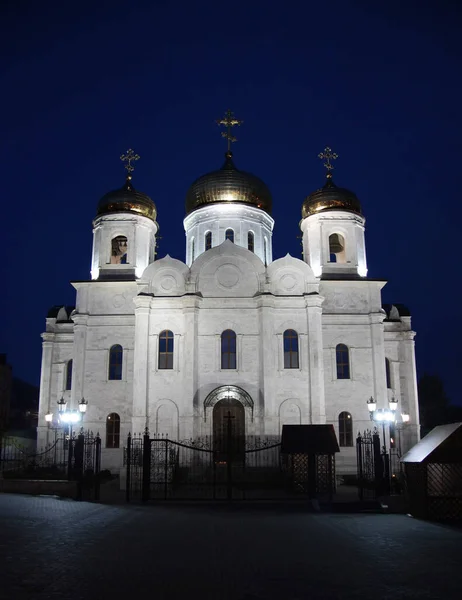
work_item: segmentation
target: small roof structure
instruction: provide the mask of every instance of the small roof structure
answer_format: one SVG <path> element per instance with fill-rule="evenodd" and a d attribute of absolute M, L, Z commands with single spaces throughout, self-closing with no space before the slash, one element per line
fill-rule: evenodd
<path fill-rule="evenodd" d="M 406 463 L 441 463 L 462 462 L 462 423 L 453 423 L 435 427 L 435 428 L 401 458 L 401 462 Z"/>
<path fill-rule="evenodd" d="M 333 425 L 329 424 L 327 425 L 283 425 L 282 431 L 281 450 L 281 454 L 306 454 L 329 455 L 340 452 Z"/>

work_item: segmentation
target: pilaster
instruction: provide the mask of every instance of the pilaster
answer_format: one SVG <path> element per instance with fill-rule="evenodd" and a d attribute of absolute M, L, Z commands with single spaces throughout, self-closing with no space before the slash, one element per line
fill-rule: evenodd
<path fill-rule="evenodd" d="M 371 343 L 372 355 L 373 377 L 374 385 L 373 396 L 377 403 L 377 408 L 388 408 L 388 396 L 386 384 L 385 350 L 384 347 L 384 326 L 383 322 L 384 316 L 382 313 L 372 313 L 370 317 Z"/>
<path fill-rule="evenodd" d="M 145 427 L 149 427 L 148 418 L 148 357 L 149 335 L 149 320 L 150 304 L 151 298 L 148 296 L 138 296 L 134 298 L 135 310 L 135 336 L 133 378 L 133 432 L 142 432 Z"/>
<path fill-rule="evenodd" d="M 45 421 L 45 415 L 52 410 L 56 413 L 57 407 L 52 405 L 51 392 L 52 368 L 54 341 L 54 333 L 43 333 L 41 369 L 40 381 L 39 404 L 39 411 L 37 433 L 37 446 L 39 449 L 49 443 L 48 434 L 49 436 L 49 428 Z"/>
<path fill-rule="evenodd" d="M 416 371 L 414 331 L 409 331 L 404 334 L 405 337 L 401 343 L 402 361 L 401 365 L 402 369 L 401 378 L 401 400 L 403 412 L 408 411 L 410 416 L 409 424 L 406 426 L 410 443 L 414 444 L 418 442 L 420 438 L 420 423 L 418 397 L 417 376 Z"/>
<path fill-rule="evenodd" d="M 318 295 L 305 296 L 306 303 L 308 338 L 308 363 L 309 375 L 308 384 L 309 416 L 311 424 L 325 424 L 326 420 L 325 402 L 324 381 L 323 345 L 322 328 L 322 303 L 324 298 Z"/>
<path fill-rule="evenodd" d="M 179 420 L 180 438 L 190 437 L 200 434 L 198 422 L 196 426 L 198 431 L 194 431 L 194 416 L 198 419 L 202 418 L 202 406 L 200 406 L 200 399 L 197 392 L 198 388 L 199 373 L 198 346 L 198 326 L 199 298 L 195 296 L 185 296 L 183 301 L 184 335 L 183 346 L 184 344 L 184 351 L 183 372 L 182 377 L 184 394 L 189 400 L 183 403 L 183 410 Z"/>
<path fill-rule="evenodd" d="M 258 312 L 259 318 L 259 378 L 260 398 L 254 398 L 256 424 L 259 424 L 262 430 L 255 433 L 257 434 L 274 433 L 270 428 L 271 422 L 268 417 L 273 416 L 276 421 L 277 414 L 277 407 L 275 406 L 274 387 L 272 384 L 274 373 L 278 366 L 276 353 L 272 352 L 274 342 L 273 325 L 274 302 L 272 297 L 268 296 L 262 296 Z"/>
<path fill-rule="evenodd" d="M 71 405 L 67 408 L 74 410 L 78 408 L 78 403 L 84 395 L 85 391 L 85 373 L 86 351 L 87 325 L 88 314 L 73 314 L 72 319 L 74 323 L 74 342 L 73 365 L 73 377 L 71 393 Z"/>

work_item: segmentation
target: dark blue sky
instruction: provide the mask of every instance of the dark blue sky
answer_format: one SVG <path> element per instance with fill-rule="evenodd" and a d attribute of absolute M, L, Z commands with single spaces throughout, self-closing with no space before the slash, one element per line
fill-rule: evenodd
<path fill-rule="evenodd" d="M 457 383 L 462 332 L 460 269 L 461 184 L 458 175 L 462 159 L 461 12 L 457 2 L 334 0 L 329 2 L 250 0 L 230 3 L 177 1 L 33 2 L 3 1 L 0 11 L 1 104 L 0 155 L 2 230 L 5 252 L 2 275 L 0 352 L 6 352 L 17 376 L 38 384 L 41 358 L 41 338 L 47 309 L 54 304 L 74 304 L 74 291 L 69 281 L 89 278 L 93 222 L 98 198 L 123 184 L 124 172 L 118 156 L 131 146 L 140 155 L 133 184 L 156 201 L 162 238 L 158 254 L 184 259 L 184 198 L 189 185 L 200 174 L 221 166 L 225 147 L 214 121 L 230 107 L 243 121 L 234 150 L 236 166 L 259 175 L 269 185 L 274 197 L 274 256 L 301 256 L 298 225 L 303 198 L 325 180 L 318 153 L 328 144 L 339 154 L 334 181 L 357 192 L 367 219 L 366 236 L 369 276 L 388 279 L 383 302 L 405 303 L 411 309 L 416 336 L 418 371 L 441 374 L 452 402 L 462 403 Z"/>

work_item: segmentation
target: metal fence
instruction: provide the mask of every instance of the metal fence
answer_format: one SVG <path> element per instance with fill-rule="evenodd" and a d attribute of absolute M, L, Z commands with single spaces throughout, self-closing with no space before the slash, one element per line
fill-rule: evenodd
<path fill-rule="evenodd" d="M 15 438 L 6 436 L 1 439 L 0 462 L 0 470 L 4 478 L 19 479 L 61 479 L 66 480 L 68 477 L 68 467 L 69 441 L 63 434 L 55 439 L 53 443 L 36 452 L 32 452 L 17 442 Z"/>
<path fill-rule="evenodd" d="M 0 439 L 0 471 L 4 479 L 77 481 L 77 498 L 99 499 L 101 452 L 101 440 L 98 434 L 94 435 L 93 432 L 81 430 L 79 434 L 70 437 L 61 432 L 52 443 L 39 451 L 31 452 L 11 437 L 5 436 Z"/>

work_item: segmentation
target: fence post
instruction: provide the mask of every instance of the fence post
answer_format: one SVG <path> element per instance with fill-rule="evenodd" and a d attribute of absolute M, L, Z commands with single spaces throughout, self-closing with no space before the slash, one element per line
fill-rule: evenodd
<path fill-rule="evenodd" d="M 72 464 L 73 466 L 74 447 L 74 443 L 75 438 L 72 437 L 72 430 L 70 424 L 68 429 L 69 433 L 68 448 L 67 465 L 68 473 L 68 479 L 69 481 L 73 480 L 73 471 Z M 64 445 L 65 443 L 66 436 L 64 436 Z"/>
<path fill-rule="evenodd" d="M 358 486 L 358 493 L 360 501 L 363 501 L 364 496 L 363 483 L 363 465 L 362 442 L 362 437 L 359 431 L 356 441 L 357 464 Z"/>
<path fill-rule="evenodd" d="M 101 451 L 101 439 L 99 433 L 97 433 L 95 439 L 95 464 L 94 468 L 95 486 L 94 492 L 96 501 L 100 501 L 100 473 Z"/>
<path fill-rule="evenodd" d="M 80 500 L 82 499 L 83 484 L 84 472 L 83 474 L 84 466 L 84 447 L 85 439 L 83 431 L 83 427 L 80 431 L 78 436 L 74 440 L 74 476 L 77 481 L 77 499 Z"/>
<path fill-rule="evenodd" d="M 378 431 L 374 430 L 372 437 L 373 443 L 374 469 L 375 479 L 375 495 L 381 492 L 383 487 L 384 469 L 384 463 L 383 463 L 380 445 L 380 437 Z"/>
<path fill-rule="evenodd" d="M 142 485 L 142 501 L 145 502 L 150 499 L 150 483 L 151 461 L 151 444 L 149 432 L 146 427 L 143 437 L 143 462 Z"/>
<path fill-rule="evenodd" d="M 384 445 L 382 457 L 383 455 L 384 474 L 382 491 L 384 495 L 390 495 L 390 457 L 386 450 Z"/>
<path fill-rule="evenodd" d="M 168 453 L 169 445 L 168 447 L 169 442 L 168 437 L 164 437 L 165 449 L 165 453 L 164 460 L 165 458 L 164 475 L 164 481 L 165 479 L 164 488 L 164 499 L 167 499 L 168 495 Z"/>
<path fill-rule="evenodd" d="M 126 464 L 126 501 L 130 503 L 131 473 L 131 461 L 132 439 L 130 431 L 127 438 Z"/>

